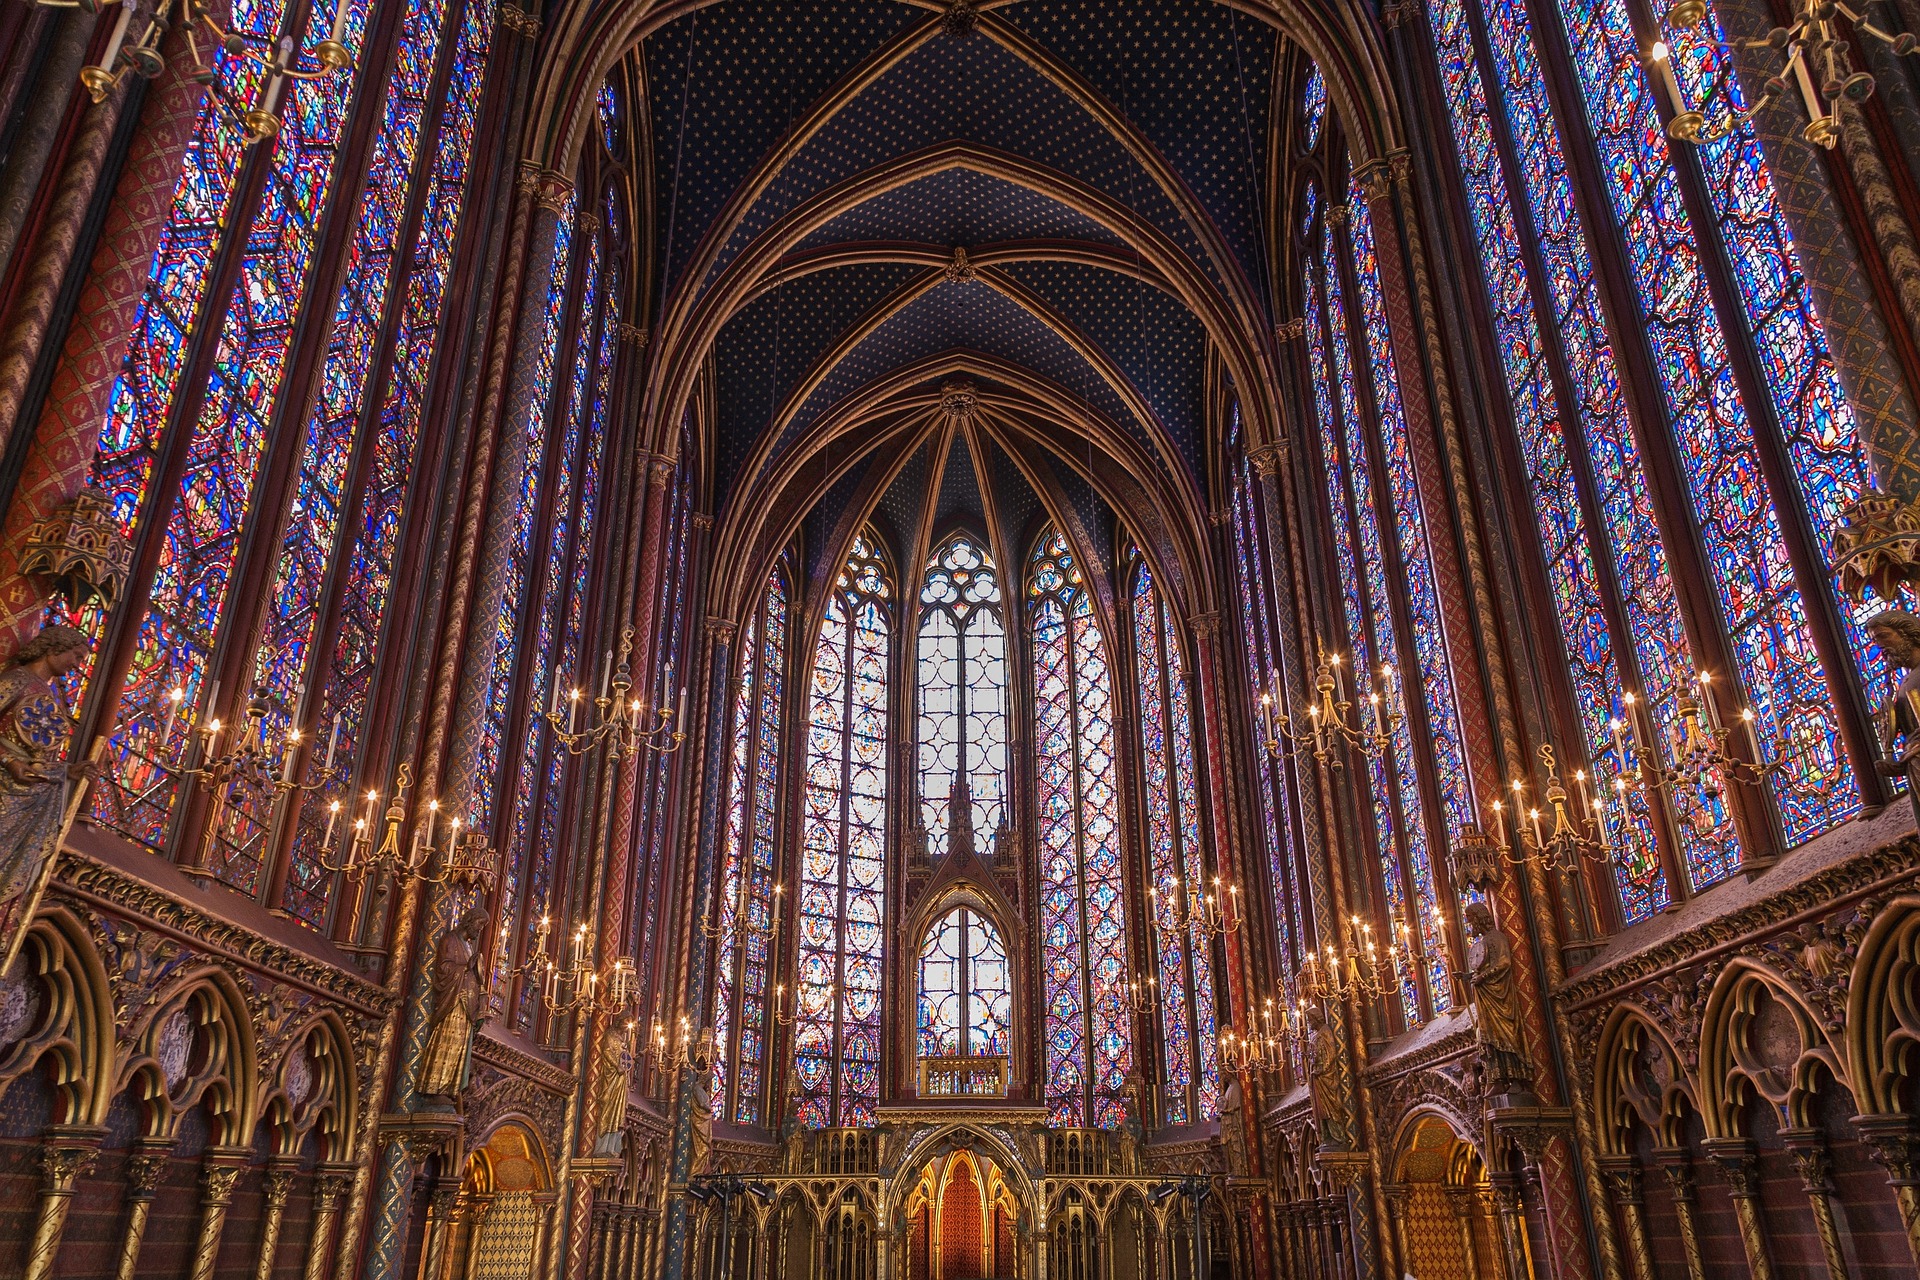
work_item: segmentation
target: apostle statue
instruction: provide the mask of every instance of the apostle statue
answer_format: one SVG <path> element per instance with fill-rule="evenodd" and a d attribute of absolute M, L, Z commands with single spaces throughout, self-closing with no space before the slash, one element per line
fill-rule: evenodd
<path fill-rule="evenodd" d="M 1920 820 L 1920 617 L 1904 610 L 1887 610 L 1870 619 L 1865 627 L 1890 666 L 1903 672 L 1899 686 L 1887 706 L 1883 728 L 1886 757 L 1879 770 L 1889 776 L 1907 778 L 1910 800 L 1915 808 L 1916 818 Z"/>
<path fill-rule="evenodd" d="M 428 1039 L 416 1089 L 420 1095 L 458 1098 L 469 1080 L 472 1043 L 480 1025 L 484 986 L 480 971 L 481 939 L 489 921 L 485 909 L 476 906 L 464 912 L 455 928 L 442 937 L 436 949 L 431 975 L 431 1008 Z"/>
<path fill-rule="evenodd" d="M 1242 1177 L 1249 1173 L 1250 1167 L 1247 1152 L 1244 1095 L 1239 1074 L 1230 1074 L 1219 1104 L 1219 1117 L 1220 1133 L 1225 1150 L 1228 1171 L 1231 1176 Z"/>
<path fill-rule="evenodd" d="M 0 675 L 0 946 L 0 972 L 10 965 L 28 926 L 85 781 L 93 776 L 94 764 L 67 759 L 74 724 L 59 680 L 85 659 L 90 643 L 84 632 L 63 625 L 50 625 L 23 646 Z"/>
<path fill-rule="evenodd" d="M 1350 1144 L 1349 1119 L 1343 1096 L 1341 1050 L 1337 1037 L 1329 1026 L 1325 1010 L 1318 1002 L 1308 1002 L 1306 1014 L 1309 1028 L 1308 1075 L 1309 1092 L 1322 1146 L 1345 1149 Z"/>
<path fill-rule="evenodd" d="M 1462 916 L 1471 940 L 1467 957 L 1476 1031 L 1487 1093 L 1502 1094 L 1527 1090 L 1531 1077 L 1518 1000 L 1511 949 L 1487 905 L 1479 901 L 1467 903 Z"/>
<path fill-rule="evenodd" d="M 630 1037 L 610 1022 L 601 1032 L 601 1052 L 594 1084 L 596 1139 L 592 1152 L 595 1157 L 619 1157 L 624 1145 L 624 1124 L 633 1063 Z"/>
<path fill-rule="evenodd" d="M 1126 1114 L 1118 1134 L 1118 1140 L 1122 1174 L 1137 1173 L 1139 1154 L 1144 1145 L 1148 1105 L 1148 1092 L 1145 1078 L 1136 1072 L 1128 1075 L 1125 1084 Z"/>

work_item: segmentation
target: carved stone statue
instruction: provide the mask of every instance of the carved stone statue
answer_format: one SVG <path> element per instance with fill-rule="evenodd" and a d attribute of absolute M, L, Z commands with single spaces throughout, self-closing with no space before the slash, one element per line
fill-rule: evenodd
<path fill-rule="evenodd" d="M 597 1157 L 618 1157 L 623 1149 L 625 1116 L 633 1063 L 628 1037 L 611 1024 L 602 1032 L 600 1060 L 595 1080 L 594 1110 L 596 1133 L 593 1155 Z"/>
<path fill-rule="evenodd" d="M 1307 1006 L 1310 1045 L 1308 1067 L 1309 1092 L 1322 1146 L 1344 1148 L 1350 1145 L 1349 1120 L 1341 1089 L 1341 1047 L 1336 1036 L 1328 1025 L 1324 1009 L 1317 1003 L 1310 1002 Z"/>
<path fill-rule="evenodd" d="M 1883 728 L 1886 759 L 1881 762 L 1880 772 L 1893 777 L 1905 777 L 1909 784 L 1908 791 L 1916 816 L 1920 820 L 1920 617 L 1904 610 L 1888 610 L 1869 620 L 1865 627 L 1891 667 L 1904 672 L 1896 693 L 1887 706 Z"/>
<path fill-rule="evenodd" d="M 1247 1155 L 1245 1123 L 1245 1104 L 1240 1079 L 1236 1074 L 1229 1078 L 1219 1106 L 1219 1125 L 1226 1156 L 1229 1175 L 1237 1177 L 1246 1176 L 1250 1170 Z"/>
<path fill-rule="evenodd" d="M 1504 1094 L 1528 1089 L 1531 1077 L 1514 976 L 1514 962 L 1508 942 L 1496 924 L 1490 908 L 1484 902 L 1470 902 L 1462 914 L 1471 940 L 1467 957 L 1476 1031 L 1487 1093 Z"/>
<path fill-rule="evenodd" d="M 695 1173 L 707 1172 L 710 1153 L 712 1149 L 713 1113 L 714 1106 L 711 1072 L 694 1069 L 694 1081 L 692 1094 L 693 1146 L 691 1171 Z"/>
<path fill-rule="evenodd" d="M 1129 1075 L 1125 1082 L 1126 1115 L 1118 1134 L 1121 1173 L 1132 1174 L 1138 1171 L 1138 1158 L 1145 1141 L 1148 1100 L 1148 1092 L 1144 1077 L 1137 1072 Z"/>
<path fill-rule="evenodd" d="M 779 1131 L 781 1135 L 785 1172 L 796 1173 L 801 1171 L 804 1148 L 805 1131 L 799 1122 L 798 1111 L 801 1094 L 798 1069 L 789 1063 L 786 1073 L 786 1082 Z"/>
<path fill-rule="evenodd" d="M 25 644 L 0 676 L 0 948 L 0 964 L 12 957 L 59 844 L 73 787 L 93 775 L 93 765 L 67 759 L 73 724 L 59 680 L 85 658 L 90 643 L 84 632 L 53 624 Z"/>
<path fill-rule="evenodd" d="M 464 1091 L 470 1072 L 472 1043 L 480 1025 L 484 986 L 480 971 L 481 940 L 488 923 L 487 913 L 477 906 L 464 912 L 456 926 L 441 939 L 436 950 L 431 977 L 431 1009 L 428 1038 L 415 1091 L 421 1095 L 457 1098 Z"/>

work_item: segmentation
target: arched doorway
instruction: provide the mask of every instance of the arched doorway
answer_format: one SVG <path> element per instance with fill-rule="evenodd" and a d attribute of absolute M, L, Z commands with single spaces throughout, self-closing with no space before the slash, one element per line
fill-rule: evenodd
<path fill-rule="evenodd" d="M 452 1274 L 474 1280 L 520 1280 L 539 1271 L 554 1195 L 543 1148 L 528 1130 L 516 1122 L 503 1125 L 469 1156 L 460 1194 L 464 1205 L 454 1243 Z"/>
<path fill-rule="evenodd" d="M 1397 1194 L 1405 1198 L 1394 1215 L 1398 1245 L 1405 1270 L 1425 1280 L 1477 1280 L 1481 1276 L 1506 1274 L 1491 1215 L 1491 1188 L 1477 1150 L 1457 1134 L 1445 1118 L 1429 1112 L 1414 1118 L 1404 1132 L 1396 1172 Z"/>
<path fill-rule="evenodd" d="M 907 1280 L 1016 1280 L 1020 1273 L 1017 1243 L 1018 1204 L 999 1165 L 990 1157 L 964 1148 L 931 1158 L 920 1172 L 914 1191 L 907 1197 Z"/>

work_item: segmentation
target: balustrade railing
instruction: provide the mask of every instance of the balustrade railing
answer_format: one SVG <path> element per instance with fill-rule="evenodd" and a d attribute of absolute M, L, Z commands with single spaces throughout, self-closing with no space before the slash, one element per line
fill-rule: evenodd
<path fill-rule="evenodd" d="M 1006 1097 L 1007 1059 L 999 1056 L 943 1056 L 920 1058 L 919 1094 L 923 1098 L 958 1097 Z"/>

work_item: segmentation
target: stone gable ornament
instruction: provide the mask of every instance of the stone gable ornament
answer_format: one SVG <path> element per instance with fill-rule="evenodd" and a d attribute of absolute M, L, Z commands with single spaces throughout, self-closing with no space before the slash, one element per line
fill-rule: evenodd
<path fill-rule="evenodd" d="M 106 609 L 119 599 L 131 571 L 131 547 L 115 518 L 109 498 L 97 485 L 89 483 L 74 497 L 31 525 L 24 538 L 19 566 L 22 575 L 47 577 L 76 609 L 94 598 Z"/>

